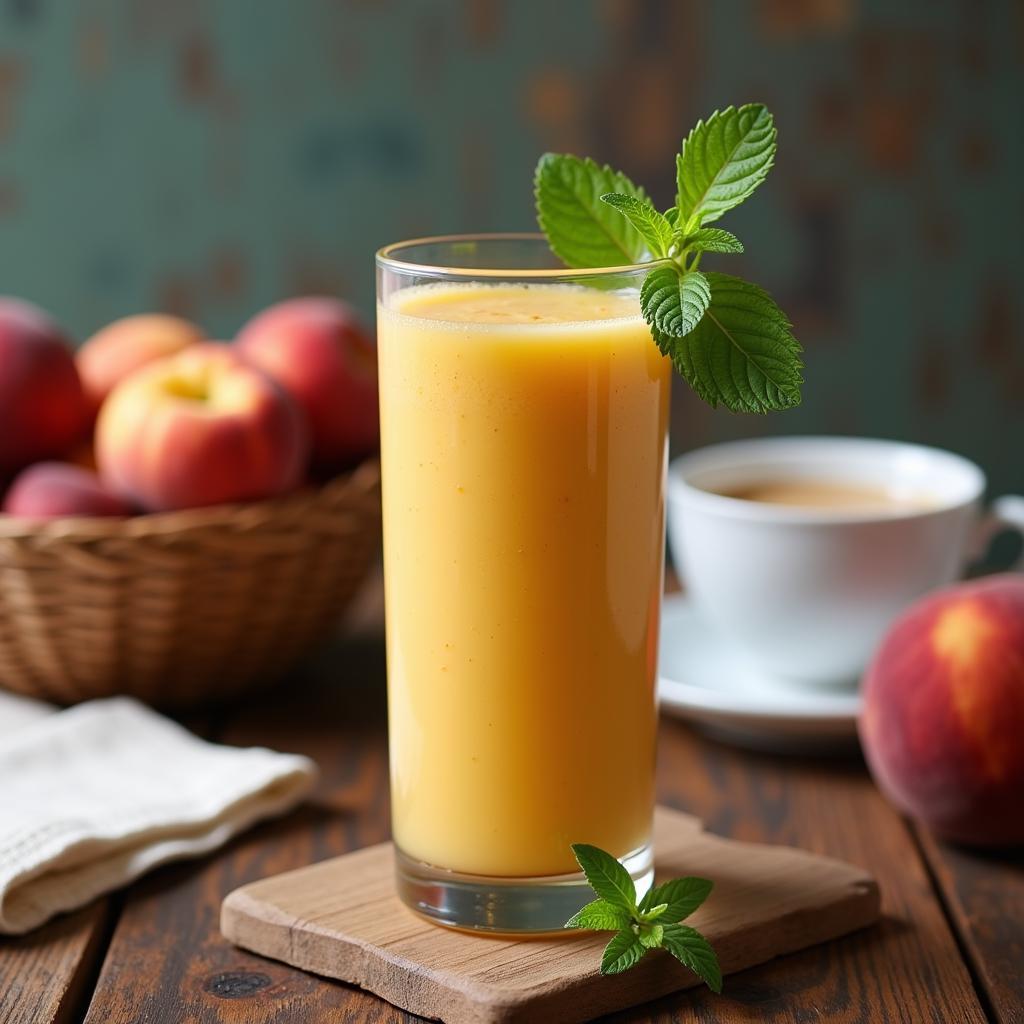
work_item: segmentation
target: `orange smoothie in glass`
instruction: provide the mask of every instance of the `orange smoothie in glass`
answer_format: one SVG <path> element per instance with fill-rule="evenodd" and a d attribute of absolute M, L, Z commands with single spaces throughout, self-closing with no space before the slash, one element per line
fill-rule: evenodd
<path fill-rule="evenodd" d="M 663 503 L 670 364 L 660 355 L 641 316 L 637 293 L 567 284 L 419 284 L 393 293 L 378 308 L 393 838 L 407 858 L 467 874 L 509 877 L 553 875 L 578 871 L 569 843 L 593 843 L 621 858 L 649 841 L 654 792 L 656 650 L 663 561 Z"/>

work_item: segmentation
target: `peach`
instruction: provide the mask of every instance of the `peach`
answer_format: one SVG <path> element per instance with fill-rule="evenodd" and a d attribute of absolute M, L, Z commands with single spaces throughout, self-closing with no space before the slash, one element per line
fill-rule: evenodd
<path fill-rule="evenodd" d="M 204 339 L 201 329 L 188 321 L 171 315 L 154 313 L 129 316 L 111 323 L 90 337 L 78 351 L 76 361 L 86 398 L 94 416 L 107 395 L 120 380 L 150 362 L 177 352 Z"/>
<path fill-rule="evenodd" d="M 8 491 L 3 504 L 3 511 L 10 515 L 34 519 L 46 519 L 64 516 L 115 516 L 130 515 L 134 510 L 129 504 L 108 490 L 97 475 L 82 467 L 60 462 L 40 462 L 27 467 L 17 476 Z"/>
<path fill-rule="evenodd" d="M 1024 844 L 1024 577 L 1005 575 L 957 585 L 935 593 L 910 608 L 891 627 L 867 672 L 860 732 L 867 761 L 880 788 L 901 809 L 926 823 L 938 834 L 967 844 Z"/>
<path fill-rule="evenodd" d="M 309 419 L 315 461 L 322 466 L 337 466 L 361 457 L 377 447 L 379 439 L 376 356 L 374 343 L 350 306 L 332 298 L 307 297 L 287 300 L 269 308 L 250 320 L 241 330 L 235 343 L 246 359 L 269 374 L 297 400 Z"/>
<path fill-rule="evenodd" d="M 0 476 L 15 471 L 34 461 L 61 456 L 80 438 L 86 428 L 87 414 L 81 385 L 69 344 L 60 330 L 44 312 L 34 305 L 13 298 L 0 298 Z"/>
<path fill-rule="evenodd" d="M 271 497 L 294 489 L 303 478 L 309 451 L 307 426 L 297 406 L 282 389 L 260 371 L 246 364 L 227 347 L 210 342 L 188 347 L 179 353 L 144 367 L 118 384 L 104 402 L 97 422 L 95 448 L 102 479 L 118 494 L 148 510 L 168 510 Z"/>

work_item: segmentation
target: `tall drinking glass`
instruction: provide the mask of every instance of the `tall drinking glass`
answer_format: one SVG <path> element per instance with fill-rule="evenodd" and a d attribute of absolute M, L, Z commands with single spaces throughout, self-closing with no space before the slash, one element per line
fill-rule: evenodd
<path fill-rule="evenodd" d="M 483 931 L 555 930 L 591 896 L 569 848 L 574 841 L 595 844 L 618 856 L 642 889 L 650 882 L 656 717 L 655 671 L 663 563 L 663 508 L 670 374 L 639 312 L 639 290 L 645 267 L 579 271 L 557 266 L 540 235 L 431 238 L 388 246 L 377 254 L 379 352 L 392 817 L 399 893 L 406 903 L 439 923 Z"/>

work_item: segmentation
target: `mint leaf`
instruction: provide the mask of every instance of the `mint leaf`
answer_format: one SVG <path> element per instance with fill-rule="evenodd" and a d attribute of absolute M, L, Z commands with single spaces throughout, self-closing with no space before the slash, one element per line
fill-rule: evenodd
<path fill-rule="evenodd" d="M 660 904 L 665 906 L 663 913 L 659 916 L 664 922 L 675 923 L 688 916 L 707 899 L 713 887 L 713 883 L 707 879 L 689 876 L 675 879 L 653 887 L 646 893 L 639 906 L 641 912 L 648 912 Z"/>
<path fill-rule="evenodd" d="M 682 271 L 675 263 L 658 266 L 648 273 L 641 287 L 640 298 L 641 309 L 646 320 L 658 332 L 676 338 L 681 338 L 693 331 L 704 315 L 711 299 L 711 291 L 706 277 L 698 271 Z"/>
<path fill-rule="evenodd" d="M 684 237 L 682 244 L 690 251 L 701 252 L 705 251 L 723 253 L 741 253 L 745 250 L 742 242 L 732 233 L 724 229 L 718 228 L 699 228 Z"/>
<path fill-rule="evenodd" d="M 641 912 L 639 916 L 641 921 L 646 922 L 651 922 L 663 916 L 668 907 L 668 903 L 662 903 L 652 906 L 648 909 L 643 906 L 644 899 L 640 908 Z"/>
<path fill-rule="evenodd" d="M 589 884 L 598 897 L 624 910 L 631 915 L 636 911 L 636 892 L 635 885 L 625 867 L 614 857 L 597 847 L 586 844 L 572 844 L 571 848 Z"/>
<path fill-rule="evenodd" d="M 631 968 L 651 949 L 665 948 L 703 978 L 718 993 L 721 989 L 721 975 L 716 955 L 710 945 L 695 929 L 673 923 L 694 910 L 710 893 L 713 884 L 708 880 L 690 877 L 672 880 L 650 890 L 637 906 L 635 899 L 635 888 L 625 868 L 612 856 L 599 848 L 585 844 L 573 844 L 572 849 L 591 886 L 600 898 L 584 906 L 566 923 L 565 928 L 582 928 L 599 931 L 615 929 L 616 933 L 604 949 L 600 969 L 602 974 L 616 974 Z"/>
<path fill-rule="evenodd" d="M 534 189 L 538 222 L 553 252 L 569 267 L 588 268 L 635 264 L 642 258 L 645 248 L 644 238 L 630 222 L 599 198 L 607 193 L 620 193 L 642 200 L 646 199 L 643 191 L 622 174 L 606 166 L 600 167 L 592 160 L 569 155 L 546 153 L 540 159 L 535 170 Z"/>
<path fill-rule="evenodd" d="M 565 923 L 564 929 L 617 930 L 629 927 L 632 921 L 630 912 L 625 908 L 600 898 L 584 906 Z"/>
<path fill-rule="evenodd" d="M 732 107 L 713 113 L 706 122 L 700 120 L 683 143 L 681 152 L 677 157 L 677 205 L 680 211 L 679 222 L 689 230 L 718 219 L 722 214 L 743 202 L 765 178 L 772 165 L 776 148 L 776 131 L 772 116 L 763 104 L 747 104 L 737 109 Z"/>
<path fill-rule="evenodd" d="M 664 932 L 663 925 L 655 923 L 641 925 L 638 936 L 639 940 L 644 947 L 649 949 L 661 947 Z"/>
<path fill-rule="evenodd" d="M 663 927 L 662 946 L 684 965 L 694 972 L 716 993 L 721 993 L 722 979 L 720 966 L 714 950 L 704 937 L 693 928 L 679 924 L 668 924 Z"/>
<path fill-rule="evenodd" d="M 602 201 L 622 213 L 645 240 L 649 256 L 656 259 L 666 257 L 673 242 L 673 229 L 671 223 L 648 201 L 639 199 L 634 196 L 620 193 L 608 193 L 600 197 Z"/>
<path fill-rule="evenodd" d="M 701 398 L 714 408 L 721 402 L 734 412 L 764 412 L 789 408 L 799 403 L 802 380 L 801 347 L 792 334 L 788 320 L 768 294 L 757 286 L 728 275 L 708 272 L 706 276 L 711 289 L 711 300 L 706 313 L 694 330 L 681 339 L 659 331 L 654 335 L 658 345 Z"/>
<path fill-rule="evenodd" d="M 600 969 L 601 975 L 618 974 L 634 966 L 643 956 L 646 950 L 639 938 L 629 927 L 620 931 L 610 940 L 603 953 Z"/>

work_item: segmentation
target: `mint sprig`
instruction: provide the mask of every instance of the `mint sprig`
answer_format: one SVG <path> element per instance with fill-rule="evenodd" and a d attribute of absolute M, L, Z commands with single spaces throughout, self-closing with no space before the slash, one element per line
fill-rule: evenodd
<path fill-rule="evenodd" d="M 569 155 L 545 154 L 538 163 L 534 181 L 538 220 L 553 252 L 571 268 L 593 268 L 650 262 L 652 266 L 641 288 L 641 309 L 657 344 L 699 396 L 714 408 L 721 403 L 732 411 L 766 413 L 799 405 L 802 380 L 801 348 L 792 333 L 789 320 L 763 289 L 731 276 L 699 270 L 703 253 L 743 253 L 741 241 L 726 229 L 705 227 L 748 198 L 770 171 L 776 150 L 776 131 L 771 113 L 759 103 L 718 111 L 696 125 L 683 142 L 676 163 L 676 206 L 659 213 L 639 186 L 611 168 Z"/>
<path fill-rule="evenodd" d="M 620 973 L 632 967 L 651 949 L 664 949 L 696 974 L 717 994 L 721 991 L 722 977 L 716 954 L 705 938 L 693 928 L 679 923 L 706 900 L 713 886 L 709 880 L 692 877 L 679 878 L 652 887 L 638 903 L 634 884 L 624 866 L 614 857 L 600 848 L 585 844 L 572 844 L 572 850 L 588 882 L 598 898 L 585 906 L 566 922 L 565 928 L 615 932 L 603 952 L 600 970 L 604 975 Z"/>

